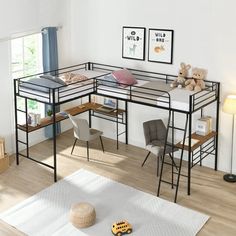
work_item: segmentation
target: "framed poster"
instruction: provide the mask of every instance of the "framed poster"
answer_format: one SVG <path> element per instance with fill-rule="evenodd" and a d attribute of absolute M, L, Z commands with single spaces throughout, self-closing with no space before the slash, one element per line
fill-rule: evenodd
<path fill-rule="evenodd" d="M 148 55 L 148 61 L 153 62 L 172 64 L 173 52 L 173 36 L 174 32 L 173 30 L 161 29 L 149 29 L 149 36 Z"/>
<path fill-rule="evenodd" d="M 139 60 L 144 60 L 145 58 L 145 39 L 146 29 L 142 27 L 128 27 L 124 26 L 123 28 L 122 39 L 122 58 L 125 58 Z"/>

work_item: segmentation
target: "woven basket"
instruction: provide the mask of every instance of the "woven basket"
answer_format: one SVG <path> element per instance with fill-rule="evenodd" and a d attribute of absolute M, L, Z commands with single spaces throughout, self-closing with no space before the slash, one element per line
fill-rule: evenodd
<path fill-rule="evenodd" d="M 91 226 L 95 223 L 96 215 L 95 209 L 91 204 L 84 202 L 82 203 L 80 203 L 72 205 L 70 212 L 70 220 L 73 225 L 77 228 L 85 228 Z"/>

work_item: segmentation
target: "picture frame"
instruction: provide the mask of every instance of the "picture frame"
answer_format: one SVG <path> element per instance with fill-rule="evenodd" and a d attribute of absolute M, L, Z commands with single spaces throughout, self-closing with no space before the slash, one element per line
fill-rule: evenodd
<path fill-rule="evenodd" d="M 153 28 L 149 29 L 148 48 L 148 61 L 153 62 L 169 64 L 173 64 L 173 44 L 174 32 L 173 30 L 165 29 L 151 29 Z"/>
<path fill-rule="evenodd" d="M 146 32 L 146 28 L 142 27 L 135 27 L 123 26 L 122 33 L 122 58 L 138 60 L 145 60 L 145 48 Z"/>

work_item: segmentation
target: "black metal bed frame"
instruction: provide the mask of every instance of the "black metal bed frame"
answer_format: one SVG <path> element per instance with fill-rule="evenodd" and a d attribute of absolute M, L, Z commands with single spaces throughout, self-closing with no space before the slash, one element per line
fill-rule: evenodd
<path fill-rule="evenodd" d="M 125 101 L 125 120 L 122 114 L 122 121 L 116 119 L 118 131 L 118 123 L 125 123 L 125 131 L 120 134 L 117 133 L 117 148 L 118 146 L 118 136 L 125 133 L 126 143 L 128 145 L 128 104 L 129 102 L 166 110 L 169 112 L 168 123 L 168 131 L 166 135 L 166 144 L 168 138 L 168 133 L 171 128 L 173 135 L 174 130 L 184 130 L 183 142 L 187 136 L 191 138 L 192 130 L 192 117 L 194 113 L 200 110 L 202 117 L 204 108 L 211 104 L 216 103 L 216 126 L 215 128 L 216 134 L 211 142 L 201 147 L 199 151 L 195 153 L 191 151 L 191 139 L 189 139 L 188 150 L 188 155 L 187 192 L 190 196 L 191 174 L 191 168 L 199 163 L 202 164 L 202 160 L 211 154 L 215 156 L 215 170 L 217 170 L 218 146 L 219 115 L 220 93 L 220 82 L 206 81 L 206 89 L 189 96 L 189 110 L 183 110 L 171 107 L 171 97 L 168 91 L 142 87 L 142 93 L 134 90 L 141 87 L 135 85 L 124 88 L 120 88 L 118 92 L 116 90 L 112 95 L 101 92 L 108 92 L 113 86 L 113 84 L 100 87 L 101 76 L 94 77 L 89 79 L 89 85 L 78 82 L 73 83 L 73 87 L 69 86 L 61 86 L 57 88 L 48 88 L 48 94 L 39 94 L 33 91 L 22 89 L 22 85 L 30 83 L 26 80 L 33 77 L 43 75 L 43 73 L 22 77 L 14 80 L 15 121 L 16 151 L 16 162 L 19 166 L 19 156 L 22 156 L 54 170 L 54 181 L 57 182 L 57 166 L 56 133 L 56 107 L 62 104 L 84 97 L 88 96 L 90 103 L 92 94 L 113 98 L 117 100 Z M 29 155 L 29 126 L 27 121 L 28 113 L 28 99 L 51 105 L 53 116 L 52 120 L 53 132 L 53 166 L 37 160 Z M 81 64 L 63 68 L 56 71 L 50 71 L 46 74 L 54 73 L 52 74 L 60 75 L 69 72 L 78 72 L 82 70 L 91 70 L 103 72 L 102 76 L 122 67 L 96 63 L 88 62 Z M 162 81 L 168 84 L 178 76 L 173 75 L 134 69 L 128 68 L 137 79 L 152 81 Z M 175 112 L 185 114 L 186 118 L 185 128 L 179 128 L 174 126 L 174 116 Z M 23 129 L 18 123 L 18 112 L 25 112 L 25 128 Z M 17 101 L 17 97 L 21 97 L 25 99 L 25 110 L 18 109 Z M 176 201 L 182 162 L 184 146 L 183 144 L 177 184 L 175 200 Z M 26 141 L 19 140 L 19 130 L 23 130 L 26 134 Z M 173 166 L 172 169 L 172 181 L 170 182 L 163 180 L 161 175 L 158 188 L 158 196 L 161 182 L 167 182 L 174 186 L 173 181 Z M 19 151 L 19 144 L 24 144 L 26 147 L 26 155 Z M 91 126 L 91 116 L 102 117 L 89 110 L 89 123 Z M 175 146 L 172 134 L 172 149 Z M 163 158 L 162 165 L 162 170 L 165 163 Z M 164 157 L 166 146 L 165 144 L 164 153 Z M 47 87 L 36 85 L 40 87 Z M 79 88 L 79 94 L 77 90 Z M 118 101 L 117 106 L 118 109 Z"/>

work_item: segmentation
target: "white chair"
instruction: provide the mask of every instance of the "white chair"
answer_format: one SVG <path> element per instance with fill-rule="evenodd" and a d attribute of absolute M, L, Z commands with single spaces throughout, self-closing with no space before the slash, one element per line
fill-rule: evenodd
<path fill-rule="evenodd" d="M 71 151 L 71 155 L 72 155 L 74 148 L 78 139 L 84 141 L 86 141 L 87 147 L 87 159 L 89 162 L 89 141 L 91 141 L 95 139 L 100 138 L 100 140 L 103 152 L 104 152 L 104 148 L 101 136 L 103 133 L 104 132 L 95 129 L 89 128 L 89 125 L 86 119 L 83 119 L 77 118 L 68 114 L 68 116 L 71 121 L 73 125 L 74 130 L 74 134 L 75 140 Z"/>

